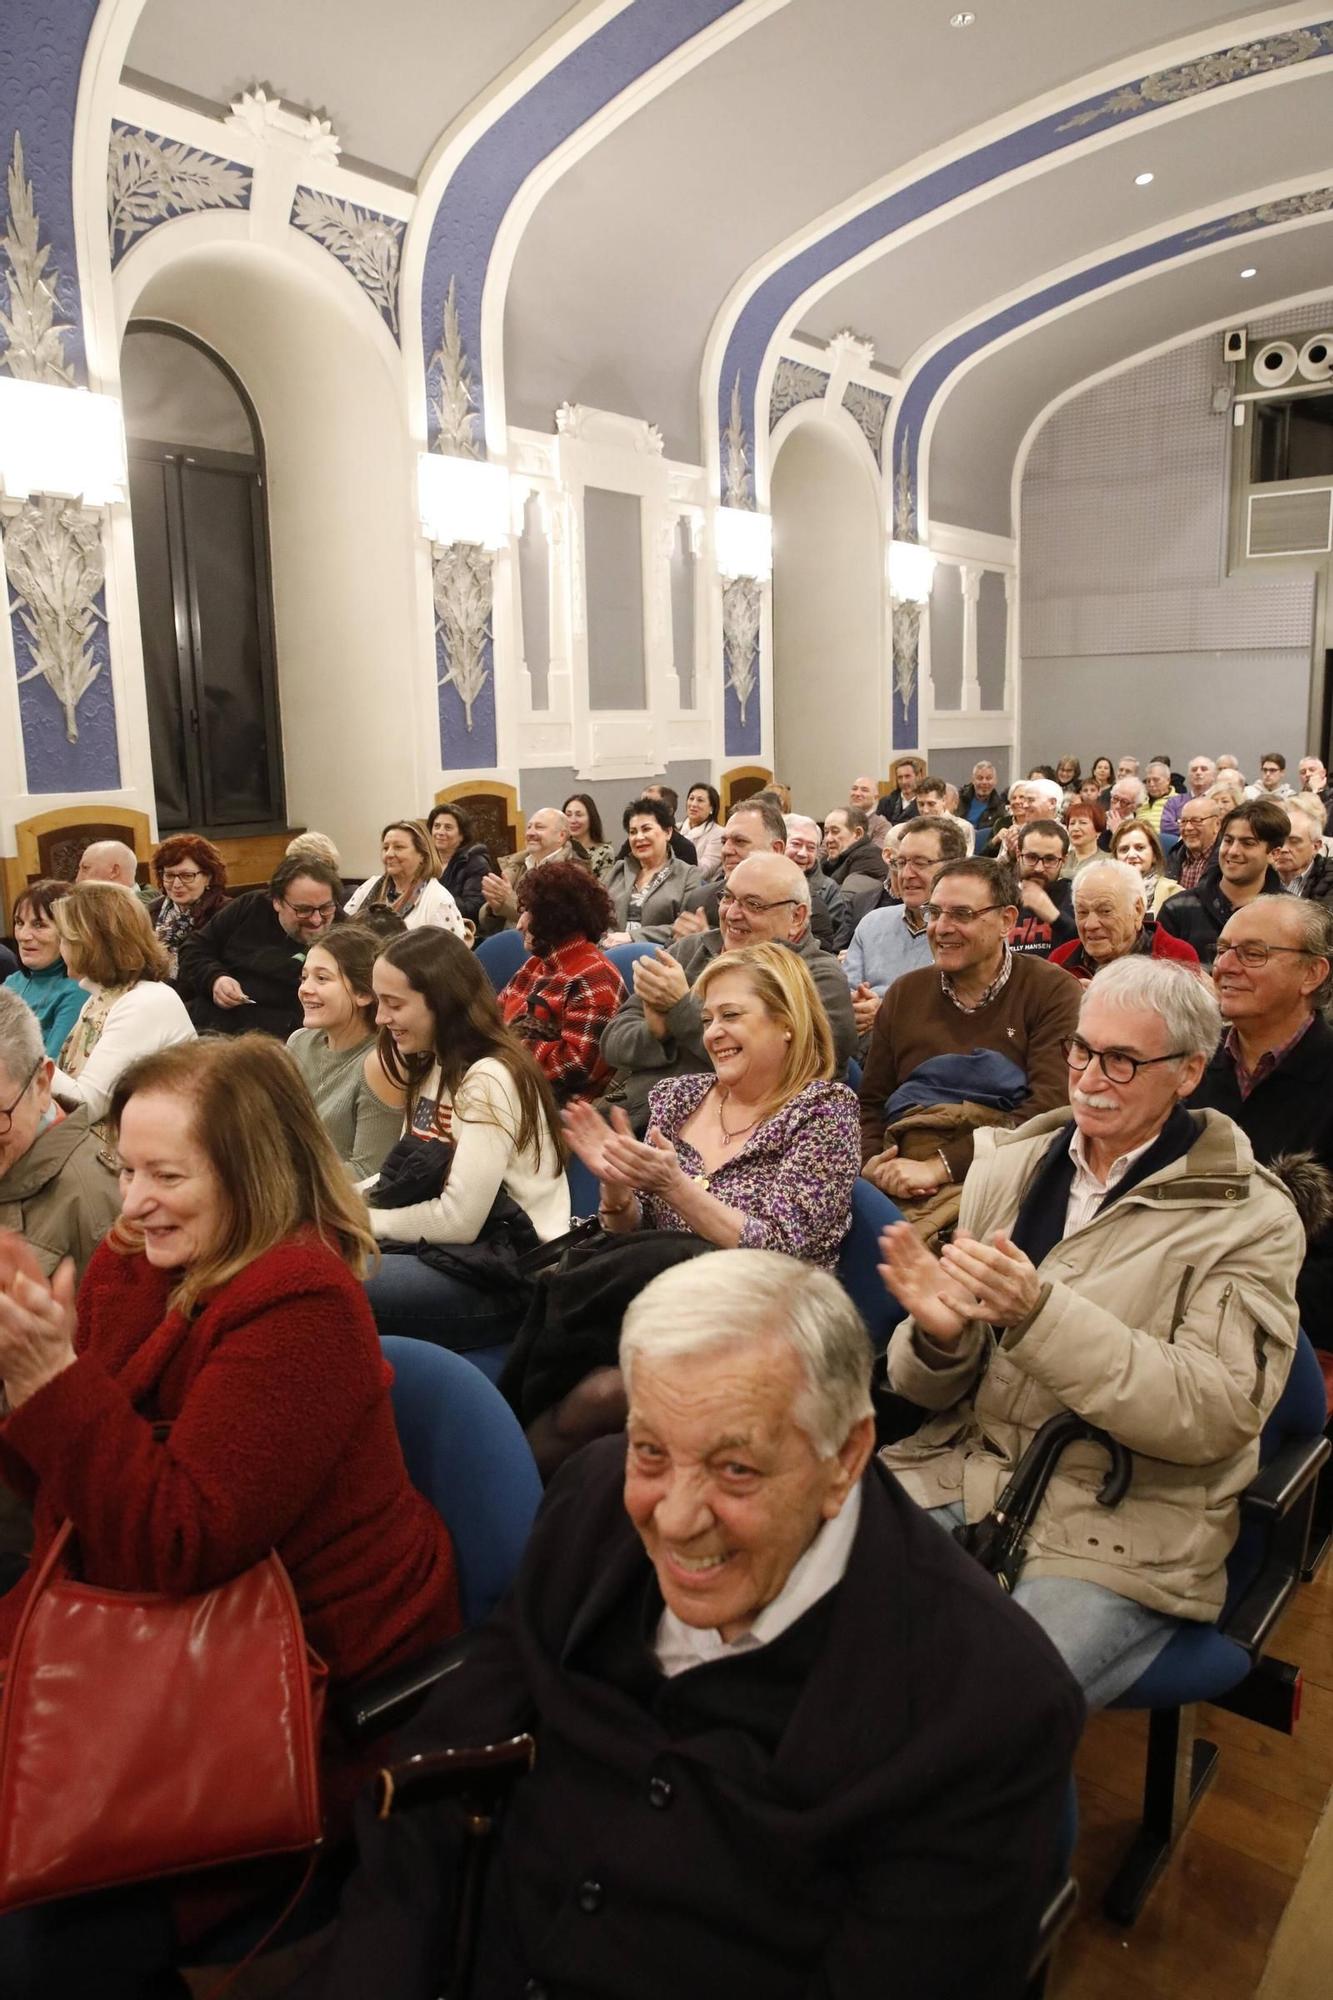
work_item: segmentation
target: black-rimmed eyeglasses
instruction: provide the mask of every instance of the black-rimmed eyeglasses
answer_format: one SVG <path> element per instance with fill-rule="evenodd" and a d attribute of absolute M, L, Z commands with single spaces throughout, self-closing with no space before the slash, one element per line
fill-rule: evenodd
<path fill-rule="evenodd" d="M 1099 1061 L 1103 1076 L 1113 1084 L 1130 1084 L 1141 1068 L 1185 1059 L 1189 1051 L 1177 1051 L 1151 1058 L 1136 1058 L 1124 1052 L 1097 1049 L 1077 1036 L 1063 1040 L 1061 1045 L 1068 1067 L 1077 1074 L 1087 1070 L 1094 1057 Z"/>
<path fill-rule="evenodd" d="M 0 1137 L 7 1137 L 12 1128 L 13 1115 L 30 1087 L 45 1058 L 41 1057 L 31 1069 L 20 1091 L 8 1107 L 0 1107 Z"/>

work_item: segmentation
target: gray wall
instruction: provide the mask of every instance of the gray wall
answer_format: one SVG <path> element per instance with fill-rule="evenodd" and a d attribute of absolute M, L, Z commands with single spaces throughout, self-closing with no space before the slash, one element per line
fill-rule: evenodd
<path fill-rule="evenodd" d="M 709 772 L 694 765 L 670 764 L 665 771 L 647 771 L 639 778 L 581 782 L 572 769 L 556 767 L 521 770 L 519 777 L 520 810 L 526 815 L 545 806 L 562 806 L 565 799 L 577 792 L 585 792 L 596 800 L 603 819 L 606 837 L 617 848 L 622 840 L 621 819 L 625 806 L 638 796 L 644 784 L 663 781 L 678 790 L 681 818 L 684 813 L 684 800 L 692 783 L 711 782 Z"/>
<path fill-rule="evenodd" d="M 978 762 L 989 761 L 995 765 L 1000 786 L 1007 790 L 1010 777 L 1009 765 L 1010 751 L 1004 746 L 984 747 L 978 748 L 954 749 L 938 749 L 930 754 L 929 763 L 932 775 L 944 777 L 960 788 L 970 780 L 972 768 Z"/>
<path fill-rule="evenodd" d="M 1169 749 L 1181 770 L 1192 752 L 1231 750 L 1252 775 L 1261 750 L 1277 747 L 1292 761 L 1304 751 L 1315 591 L 1311 574 L 1280 570 L 1260 577 L 1226 575 L 1230 430 L 1228 415 L 1211 410 L 1213 389 L 1224 376 L 1218 337 L 1211 336 L 1144 363 L 1083 393 L 1057 411 L 1035 440 L 1022 483 L 1021 546 L 1022 767 L 1076 753 L 1086 766 L 1094 755 Z M 1251 337 L 1286 326 L 1282 320 L 1251 327 Z"/>
<path fill-rule="evenodd" d="M 963 668 L 963 598 L 961 588 L 961 571 L 950 563 L 938 563 L 933 576 L 929 609 L 930 669 L 937 709 L 953 709 L 961 707 Z"/>
<path fill-rule="evenodd" d="M 644 709 L 647 703 L 640 498 L 635 495 L 589 486 L 584 495 L 589 701 L 592 710 Z"/>

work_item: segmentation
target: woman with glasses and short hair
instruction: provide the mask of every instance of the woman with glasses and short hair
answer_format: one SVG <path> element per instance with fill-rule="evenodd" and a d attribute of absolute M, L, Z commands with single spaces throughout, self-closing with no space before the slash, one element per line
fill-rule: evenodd
<path fill-rule="evenodd" d="M 227 901 L 227 868 L 223 857 L 213 844 L 200 836 L 188 833 L 171 836 L 155 850 L 149 867 L 162 895 L 148 910 L 154 931 L 169 955 L 169 979 L 175 980 L 181 941 L 208 922 Z"/>

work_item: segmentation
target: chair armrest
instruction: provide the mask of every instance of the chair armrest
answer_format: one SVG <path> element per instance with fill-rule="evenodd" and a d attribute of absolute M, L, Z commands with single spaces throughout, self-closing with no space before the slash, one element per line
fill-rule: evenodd
<path fill-rule="evenodd" d="M 464 1664 L 471 1650 L 471 1634 L 463 1633 L 449 1645 L 373 1681 L 342 1690 L 331 1700 L 332 1715 L 345 1738 L 352 1743 L 364 1743 L 401 1727 L 441 1681 Z"/>
<path fill-rule="evenodd" d="M 1262 1469 L 1240 1497 L 1242 1516 L 1255 1520 L 1273 1522 L 1286 1516 L 1315 1478 L 1333 1449 L 1325 1436 L 1313 1439 L 1292 1441 L 1281 1448 L 1270 1462 Z"/>

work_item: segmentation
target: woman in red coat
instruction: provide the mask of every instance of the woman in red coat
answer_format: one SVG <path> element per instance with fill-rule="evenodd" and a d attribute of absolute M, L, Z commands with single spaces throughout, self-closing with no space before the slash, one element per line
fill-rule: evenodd
<path fill-rule="evenodd" d="M 276 1548 L 292 1579 L 310 1644 L 326 1660 L 335 1687 L 392 1669 L 453 1635 L 460 1623 L 453 1551 L 444 1524 L 410 1484 L 397 1439 L 385 1365 L 360 1278 L 374 1247 L 366 1219 L 291 1059 L 272 1038 L 254 1035 L 168 1047 L 128 1069 L 110 1107 L 122 1164 L 122 1217 L 90 1262 L 76 1302 L 71 1264 L 47 1284 L 19 1238 L 0 1240 L 0 1366 L 8 1407 L 0 1428 L 0 1472 L 35 1511 L 34 1573 L 62 1520 L 73 1521 L 83 1574 L 95 1585 L 191 1595 L 229 1580 Z M 0 1992 L 52 1992 L 81 1965 L 93 1991 L 116 1996 L 161 1990 L 128 1960 L 154 1940 L 139 1908 L 133 1947 L 116 1963 L 115 1899 L 101 1895 L 0 1920 Z M 8 1651 L 27 1590 L 24 1581 L 0 1601 L 0 1658 Z"/>

